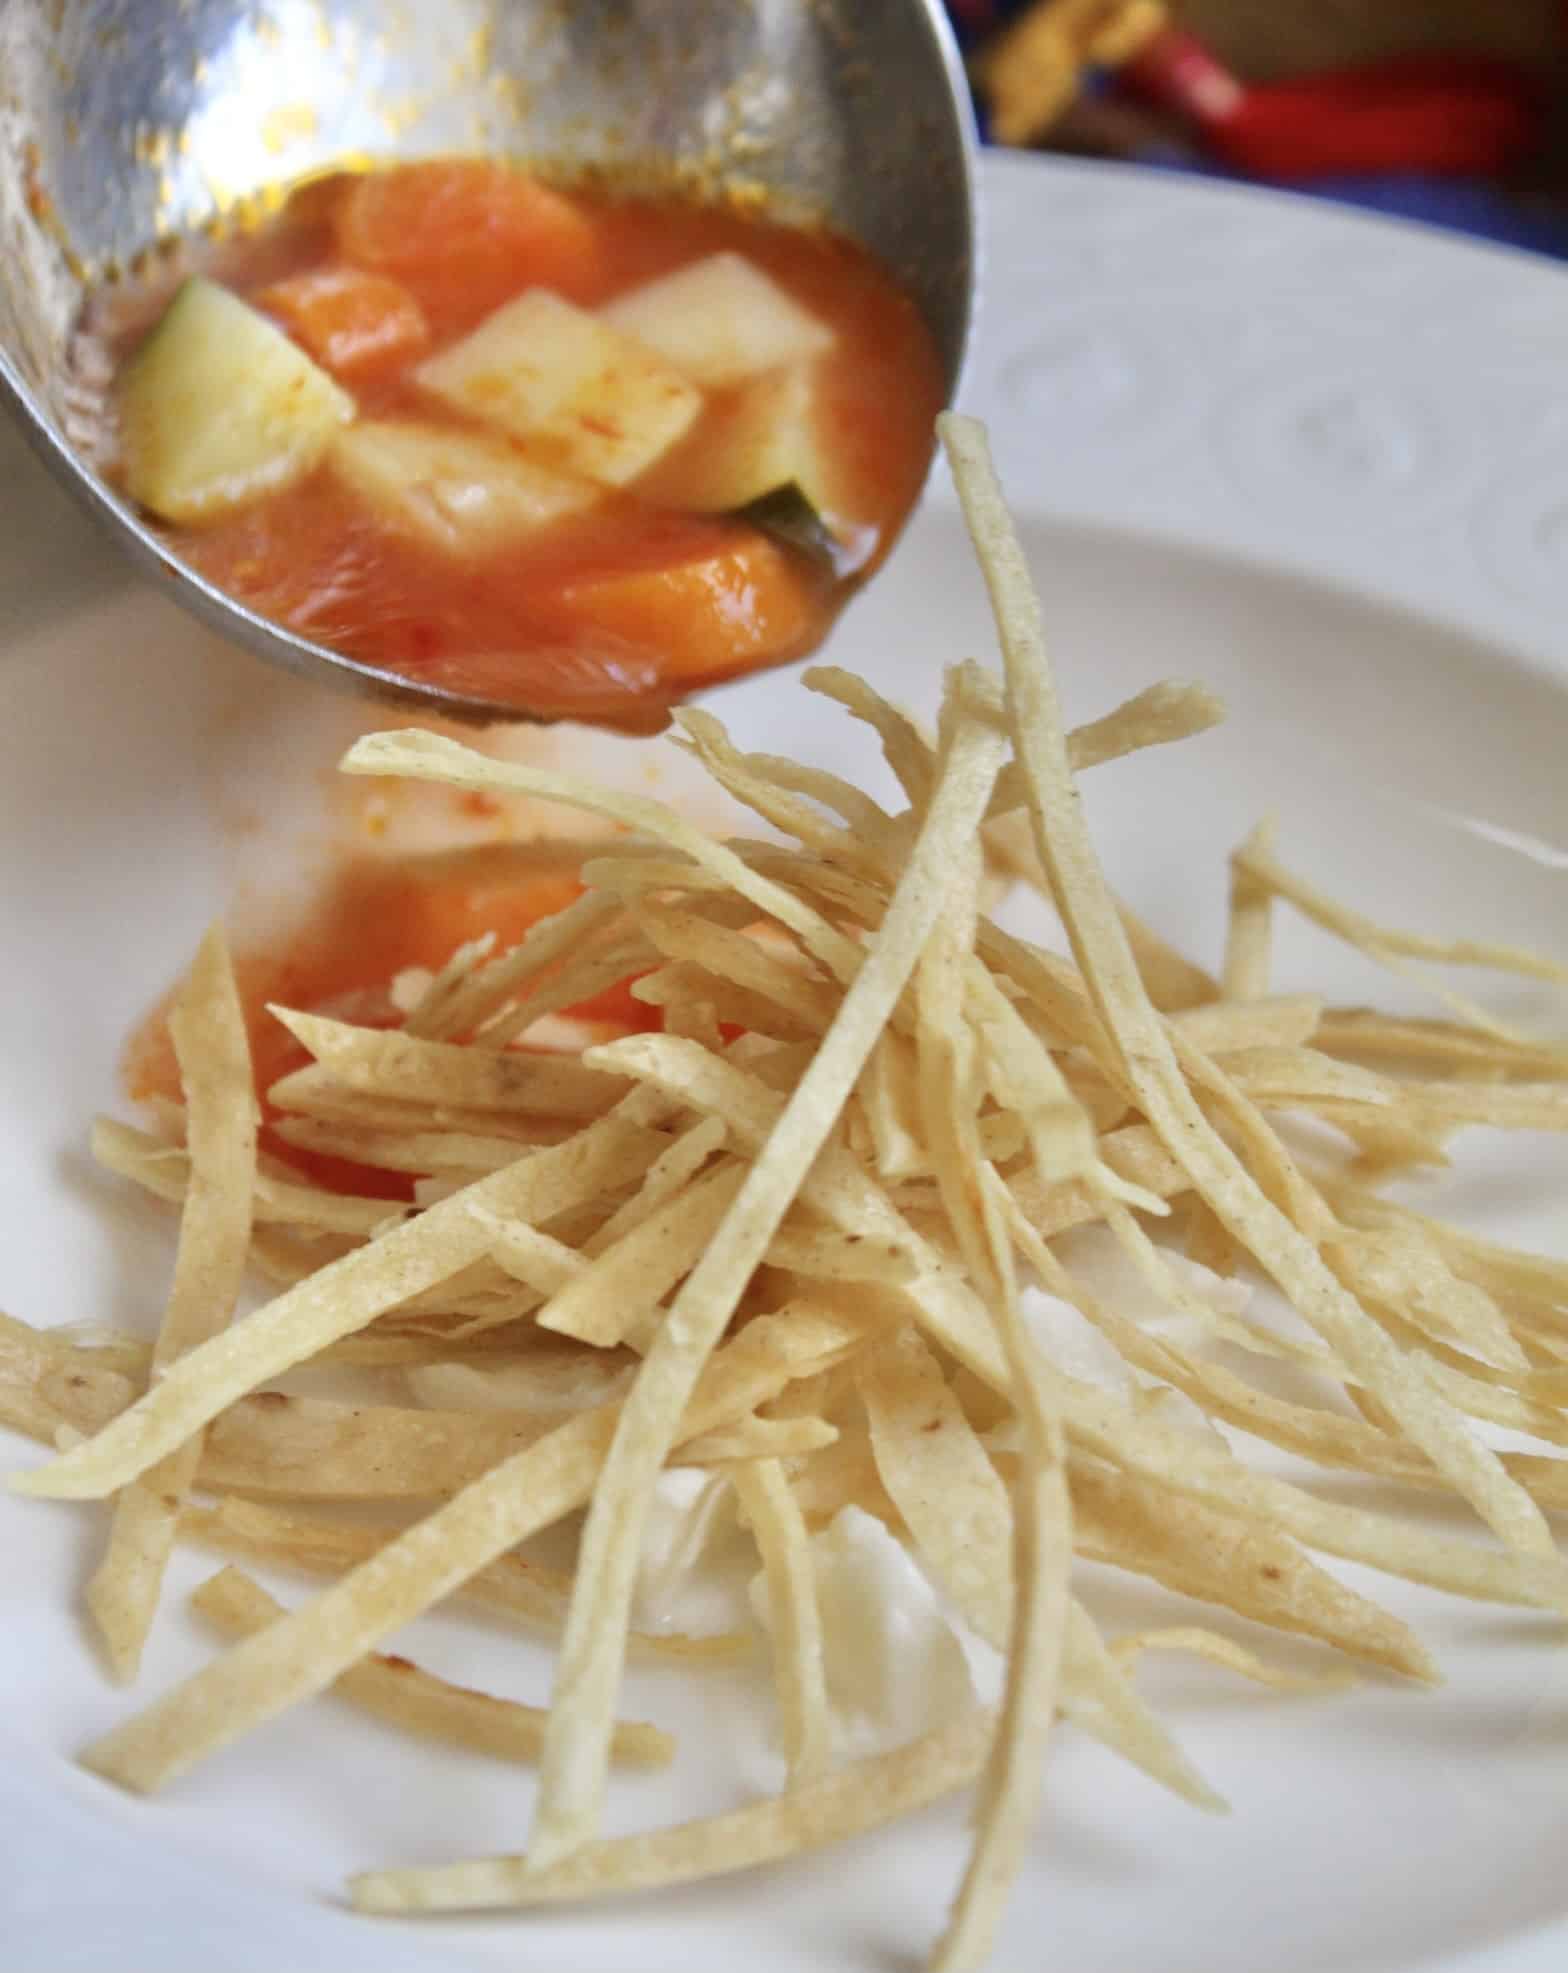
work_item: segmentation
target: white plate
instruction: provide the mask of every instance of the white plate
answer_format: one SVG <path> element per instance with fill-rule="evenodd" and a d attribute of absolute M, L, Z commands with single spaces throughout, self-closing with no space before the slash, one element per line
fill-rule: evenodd
<path fill-rule="evenodd" d="M 1074 714 L 1091 714 L 1165 673 L 1205 677 L 1232 701 L 1228 731 L 1091 778 L 1087 798 L 1115 879 L 1160 927 L 1213 957 L 1222 920 L 1224 851 L 1264 808 L 1277 809 L 1287 853 L 1316 878 L 1399 920 L 1568 948 L 1568 686 L 1555 637 L 1568 605 L 1568 406 L 1561 383 L 1568 280 L 1543 264 L 1291 201 L 1091 168 L 990 163 L 987 298 L 968 402 L 989 417 L 1047 597 Z M 97 1514 L 0 1499 L 6 1577 L 0 1658 L 0 1963 L 11 1973 L 159 1965 L 171 1973 L 270 1973 L 306 1965 L 375 1973 L 496 1966 L 791 1969 L 907 1965 L 936 1928 L 962 1851 L 959 1807 L 795 1867 L 592 1913 L 401 1927 L 352 1919 L 334 1900 L 350 1868 L 516 1846 L 528 1826 L 528 1779 L 474 1759 L 408 1753 L 328 1701 L 302 1709 L 214 1761 L 155 1803 L 133 1802 L 73 1767 L 70 1752 L 127 1707 L 98 1675 L 75 1606 L 102 1527 Z M 8 936 L 0 1049 L 0 1304 L 34 1321 L 151 1321 L 167 1275 L 169 1224 L 90 1172 L 82 1150 L 90 1113 L 113 1101 L 120 1040 L 236 889 L 264 896 L 282 844 L 318 852 L 330 827 L 329 762 L 362 715 L 220 649 L 153 596 L 129 591 L 13 445 L 6 451 L 5 648 L 0 688 L 0 915 Z M 1053 1749 L 1047 1815 L 1005 1930 L 998 1965 L 1218 1973 L 1557 1968 L 1568 1951 L 1568 1664 L 1547 1623 L 1375 1585 L 1439 1650 L 1452 1682 L 1432 1698 L 1373 1681 L 1344 1702 L 1280 1702 L 1196 1673 L 1159 1681 L 1188 1749 L 1236 1810 L 1217 1823 L 1177 1807 L 1066 1731 Z M 978 582 L 941 482 L 890 570 L 846 621 L 834 654 L 925 706 L 943 660 L 990 648 Z M 767 1753 L 743 1677 L 695 1700 L 672 1677 L 638 1674 L 631 1708 L 691 1730 L 673 1777 L 617 1783 L 615 1828 L 729 1805 L 755 1784 Z M 1480 1144 L 1436 1193 L 1453 1210 L 1510 1238 L 1557 1242 L 1568 1152 L 1540 1140 L 1515 1151 Z M 861 735 L 782 676 L 744 685 L 714 703 L 745 741 L 868 772 Z M 543 1658 L 501 1630 L 430 1618 L 407 1646 L 447 1671 L 526 1696 L 546 1691 Z M 143 1679 L 158 1691 L 207 1649 L 176 1608 L 210 1562 L 183 1552 Z M 1358 995 L 1375 984 L 1321 941 L 1292 933 L 1282 951 L 1288 977 Z M 668 749 L 601 740 L 590 750 L 611 772 L 682 789 Z M 1169 1603 L 1121 1583 L 1104 1591 L 1114 1621 Z M 1476 832 L 1476 821 L 1539 846 L 1531 857 Z"/>

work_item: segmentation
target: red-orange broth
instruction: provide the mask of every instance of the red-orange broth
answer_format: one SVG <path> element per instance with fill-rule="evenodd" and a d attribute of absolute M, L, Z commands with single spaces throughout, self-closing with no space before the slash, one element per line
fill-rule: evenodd
<path fill-rule="evenodd" d="M 396 1026 L 401 1019 L 386 996 L 386 985 L 407 967 L 436 971 L 465 943 L 491 932 L 504 950 L 540 920 L 568 906 L 583 890 L 571 866 L 546 862 L 523 876 L 502 845 L 493 854 L 471 849 L 449 868 L 441 858 L 403 860 L 366 854 L 340 863 L 285 937 L 238 950 L 235 963 L 263 1122 L 261 1150 L 317 1184 L 356 1196 L 411 1199 L 413 1178 L 300 1148 L 279 1136 L 267 1093 L 275 1082 L 310 1060 L 306 1050 L 268 1010 L 272 1004 L 333 1015 L 367 1026 Z M 183 1100 L 180 1074 L 168 1028 L 170 996 L 152 1010 L 129 1040 L 122 1068 L 125 1086 L 133 1101 Z M 628 978 L 566 1012 L 600 1039 L 661 1026 L 659 1011 L 634 998 Z"/>
<path fill-rule="evenodd" d="M 814 555 L 734 514 L 693 511 L 688 492 L 737 425 L 755 380 L 706 388 L 691 427 L 628 484 L 606 487 L 587 509 L 486 553 L 452 553 L 388 524 L 325 463 L 288 487 L 199 525 L 165 525 L 168 542 L 212 581 L 263 614 L 366 662 L 537 712 L 647 728 L 691 689 L 804 655 L 820 642 L 853 587 L 879 563 L 915 500 L 928 465 L 941 381 L 934 345 L 916 309 L 865 251 L 841 239 L 728 207 L 553 190 L 508 164 L 454 159 L 319 180 L 300 188 L 268 225 L 224 250 L 211 269 L 227 288 L 265 313 L 352 395 L 358 420 L 409 420 L 473 432 L 475 421 L 422 389 L 414 371 L 526 291 L 543 288 L 588 311 L 716 254 L 738 254 L 826 328 L 832 343 L 809 360 L 813 437 L 831 467 L 833 556 Z M 142 337 L 122 334 L 114 356 L 124 371 Z"/>

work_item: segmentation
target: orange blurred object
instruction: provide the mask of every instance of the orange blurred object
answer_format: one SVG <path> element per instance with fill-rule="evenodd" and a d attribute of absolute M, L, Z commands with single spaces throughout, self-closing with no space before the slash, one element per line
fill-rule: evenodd
<path fill-rule="evenodd" d="M 662 678 L 684 684 L 780 662 L 806 647 L 820 619 L 815 596 L 820 586 L 801 562 L 754 528 L 726 525 L 718 542 L 671 563 L 577 576 L 557 593 L 565 622 L 610 634 L 632 646 L 658 654 Z"/>
<path fill-rule="evenodd" d="M 544 286 L 572 300 L 591 299 L 602 279 L 602 241 L 594 220 L 578 202 L 508 164 L 475 158 L 452 158 L 379 170 L 353 181 L 337 209 L 335 227 L 338 244 L 345 257 L 361 268 L 392 275 L 407 285 L 436 325 L 474 321 L 527 286 Z"/>
<path fill-rule="evenodd" d="M 329 265 L 290 276 L 258 291 L 253 298 L 258 306 L 274 317 L 312 357 L 336 375 L 358 383 L 393 372 L 422 354 L 430 342 L 429 325 L 415 297 L 403 284 L 386 275 L 349 266 Z"/>

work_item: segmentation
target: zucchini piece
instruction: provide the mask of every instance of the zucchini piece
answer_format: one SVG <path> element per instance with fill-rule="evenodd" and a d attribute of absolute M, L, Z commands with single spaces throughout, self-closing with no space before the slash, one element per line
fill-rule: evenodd
<path fill-rule="evenodd" d="M 200 277 L 187 280 L 129 365 L 120 394 L 127 489 L 137 501 L 165 520 L 184 523 L 208 522 L 303 477 L 318 464 L 334 432 L 354 418 L 355 402 L 272 322 L 226 289 Z"/>
<path fill-rule="evenodd" d="M 687 431 L 703 406 L 702 393 L 659 357 L 592 314 L 543 289 L 533 289 L 493 313 L 467 338 L 423 363 L 413 374 L 419 386 L 449 406 L 522 442 L 542 463 L 607 484 L 621 486 L 638 477 Z"/>
<path fill-rule="evenodd" d="M 500 439 L 409 422 L 366 421 L 338 435 L 327 452 L 330 469 L 387 525 L 454 556 L 483 554 L 537 532 L 597 502 L 602 497 L 597 487 L 543 468 Z"/>
<path fill-rule="evenodd" d="M 644 491 L 665 503 L 699 512 L 727 512 L 741 509 L 782 487 L 794 484 L 815 513 L 836 523 L 844 502 L 836 497 L 838 476 L 822 436 L 814 366 L 807 363 L 765 373 L 716 405 L 691 443 L 653 475 Z"/>
<path fill-rule="evenodd" d="M 601 311 L 601 318 L 658 353 L 688 378 L 708 388 L 729 387 L 759 373 L 824 353 L 836 340 L 831 329 L 792 298 L 779 284 L 739 253 L 719 252 L 623 295 Z"/>
<path fill-rule="evenodd" d="M 773 489 L 733 511 L 733 517 L 748 523 L 786 548 L 836 575 L 847 573 L 854 559 L 796 482 L 790 482 Z"/>

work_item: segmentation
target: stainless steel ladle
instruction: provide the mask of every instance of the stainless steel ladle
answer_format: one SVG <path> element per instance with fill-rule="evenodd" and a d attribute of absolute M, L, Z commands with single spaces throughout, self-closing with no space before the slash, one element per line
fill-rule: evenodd
<path fill-rule="evenodd" d="M 661 164 L 758 183 L 786 206 L 820 216 L 873 251 L 919 304 L 937 342 L 950 397 L 960 370 L 974 293 L 973 137 L 964 76 L 939 0 L 0 0 L 0 388 L 50 469 L 165 591 L 228 639 L 296 672 L 452 717 L 517 719 L 527 712 L 427 685 L 327 649 L 245 608 L 186 566 L 92 467 L 74 437 L 70 343 L 86 294 L 159 242 L 190 234 L 272 186 L 347 159 L 490 151 L 583 168 Z"/>

